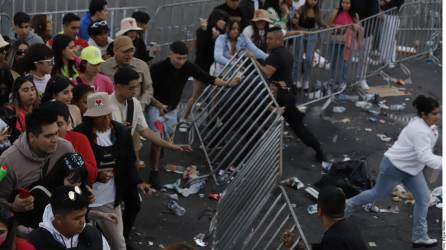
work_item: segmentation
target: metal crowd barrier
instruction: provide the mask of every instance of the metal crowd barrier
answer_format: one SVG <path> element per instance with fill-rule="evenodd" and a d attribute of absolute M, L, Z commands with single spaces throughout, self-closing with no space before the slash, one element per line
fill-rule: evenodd
<path fill-rule="evenodd" d="M 107 22 L 110 29 L 110 35 L 114 38 L 116 32 L 120 30 L 120 20 L 126 17 L 130 17 L 133 12 L 139 10 L 144 11 L 148 10 L 143 6 L 135 6 L 133 7 L 126 7 L 112 8 L 108 8 L 108 18 Z M 50 17 L 53 23 L 53 29 L 55 34 L 61 30 L 62 30 L 62 20 L 64 15 L 68 13 L 73 13 L 79 15 L 81 18 L 89 9 L 81 9 L 79 10 L 69 10 L 48 12 L 44 12 L 28 13 L 31 17 L 32 16 L 40 14 L 46 15 Z"/>
<path fill-rule="evenodd" d="M 304 86 L 305 79 L 309 81 L 309 93 L 305 95 L 299 94 L 298 97 L 299 106 L 305 106 L 326 99 L 331 100 L 333 96 L 343 91 L 347 85 L 355 83 L 379 72 L 391 63 L 397 62 L 395 55 L 398 27 L 398 10 L 394 8 L 359 21 L 359 25 L 347 25 L 329 28 L 308 33 L 304 35 L 287 37 L 287 45 L 294 56 L 295 62 L 293 79 L 296 83 L 299 79 Z M 351 38 L 344 35 L 346 30 L 351 30 Z M 310 54 L 306 53 L 310 50 Z"/>
<path fill-rule="evenodd" d="M 145 39 L 148 42 L 156 42 L 160 46 L 161 50 L 157 58 L 162 59 L 166 57 L 168 53 L 168 47 L 170 43 L 177 40 L 181 40 L 185 42 L 192 42 L 195 38 L 196 31 L 200 24 L 200 19 L 204 19 L 206 20 L 214 7 L 222 2 L 218 0 L 192 0 L 194 1 L 175 2 L 158 6 L 152 17 L 150 22 L 153 29 L 146 34 Z"/>
<path fill-rule="evenodd" d="M 262 75 L 251 60 L 245 56 L 244 52 L 240 52 L 232 58 L 231 62 L 225 66 L 219 76 L 224 79 L 230 81 L 240 77 L 240 85 L 230 88 L 211 86 L 207 87 L 192 108 L 193 124 L 216 184 L 224 184 L 223 173 L 230 169 L 242 167 L 246 162 L 250 154 L 254 153 L 262 147 L 262 137 L 274 128 L 280 127 L 280 134 L 276 135 L 279 141 L 282 135 L 282 115 L 277 111 L 279 107 Z M 273 153 L 279 155 L 280 151 Z"/>
<path fill-rule="evenodd" d="M 433 52 L 440 47 L 442 36 L 442 2 L 440 1 L 424 0 L 426 1 L 419 1 L 406 3 L 401 6 L 398 18 L 396 21 L 398 25 L 398 31 L 396 37 L 396 62 L 402 62 L 412 58 L 424 55 L 428 55 L 433 56 Z"/>

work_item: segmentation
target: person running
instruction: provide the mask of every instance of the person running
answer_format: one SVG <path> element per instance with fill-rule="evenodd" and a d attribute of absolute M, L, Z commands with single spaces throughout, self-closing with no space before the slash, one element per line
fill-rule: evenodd
<path fill-rule="evenodd" d="M 430 191 L 425 179 L 423 172 L 425 166 L 435 169 L 442 169 L 442 156 L 433 153 L 433 148 L 438 139 L 439 133 L 436 124 L 439 120 L 440 110 L 439 103 L 433 98 L 420 95 L 413 101 L 413 106 L 416 108 L 418 116 L 412 119 L 409 123 L 401 132 L 396 142 L 385 153 L 381 162 L 376 184 L 372 189 L 363 192 L 347 200 L 346 214 L 350 216 L 355 207 L 377 201 L 383 200 L 390 195 L 394 187 L 401 183 L 414 195 L 416 202 L 413 211 L 412 242 L 414 247 L 431 247 L 438 243 L 437 239 L 433 239 L 428 236 L 428 227 L 426 218 L 428 211 L 430 196 Z"/>

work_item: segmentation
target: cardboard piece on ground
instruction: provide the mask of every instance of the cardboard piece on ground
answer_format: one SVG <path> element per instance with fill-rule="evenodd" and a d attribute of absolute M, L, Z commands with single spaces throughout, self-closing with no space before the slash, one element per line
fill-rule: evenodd
<path fill-rule="evenodd" d="M 404 88 L 399 88 L 389 85 L 381 85 L 383 86 L 379 86 L 369 87 L 368 93 L 375 93 L 379 94 L 380 97 L 399 96 L 407 96 L 411 95 L 409 91 L 408 91 Z"/>

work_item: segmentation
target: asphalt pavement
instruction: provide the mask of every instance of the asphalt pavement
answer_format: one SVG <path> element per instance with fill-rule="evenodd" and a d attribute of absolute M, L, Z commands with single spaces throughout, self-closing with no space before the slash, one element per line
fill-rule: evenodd
<path fill-rule="evenodd" d="M 370 115 L 350 102 L 335 101 L 324 112 L 320 112 L 321 103 L 308 107 L 305 121 L 319 139 L 327 154 L 328 159 L 337 159 L 366 157 L 372 177 L 377 175 L 379 163 L 386 149 L 391 146 L 410 117 L 416 114 L 410 104 L 419 93 L 442 100 L 442 82 L 441 67 L 434 64 L 427 64 L 424 58 L 404 63 L 410 69 L 412 84 L 403 86 L 410 92 L 409 96 L 379 98 L 385 100 L 387 105 L 407 103 L 406 108 L 401 111 L 386 111 L 380 115 L 381 122 L 372 122 L 367 119 Z M 158 192 L 150 197 L 144 198 L 142 209 L 138 216 L 133 236 L 134 244 L 140 249 L 158 249 L 171 243 L 185 241 L 195 246 L 193 239 L 198 233 L 208 233 L 211 218 L 218 202 L 207 198 L 207 194 L 218 189 L 210 179 L 201 193 L 203 198 L 197 194 L 186 198 L 180 197 L 178 203 L 187 210 L 182 217 L 172 214 L 167 208 L 168 195 L 175 192 Z M 399 207 L 399 213 L 371 213 L 360 210 L 350 218 L 360 229 L 370 249 L 411 249 L 410 235 L 413 206 L 404 204 L 404 202 L 392 202 L 390 196 L 388 201 L 376 204 L 379 208 Z M 312 184 L 321 178 L 321 164 L 314 162 L 314 152 L 301 143 L 286 126 L 283 155 L 283 179 L 296 176 L 306 184 Z M 309 242 L 319 242 L 324 231 L 318 217 L 307 213 L 307 207 L 315 202 L 302 190 L 286 188 L 292 203 L 296 204 L 295 211 Z M 168 163 L 184 166 L 195 164 L 202 175 L 209 171 L 203 154 L 195 139 L 194 152 L 188 154 L 166 151 L 161 163 L 161 168 Z M 441 240 L 442 232 L 442 220 L 441 209 L 434 207 L 429 208 L 428 219 L 430 237 Z M 161 170 L 161 179 L 163 184 L 172 183 L 182 176 Z M 397 67 L 386 72 L 394 77 L 403 79 L 407 76 Z M 374 86 L 387 84 L 380 76 L 369 78 L 369 85 Z M 185 135 L 177 132 L 175 143 L 183 143 L 187 141 Z M 389 142 L 382 142 L 375 134 L 385 134 L 393 139 Z M 143 159 L 148 162 L 148 152 L 150 145 L 146 142 L 143 149 Z M 332 111 L 333 106 L 343 106 L 347 110 L 343 113 L 336 113 Z M 183 97 L 183 103 L 191 93 L 191 84 L 188 84 Z M 436 182 L 429 184 L 432 189 L 442 185 L 441 176 Z M 441 155 L 442 143 L 440 139 L 435 147 L 435 151 Z M 440 138 L 442 133 L 442 124 L 439 124 Z M 430 249 L 442 249 L 440 244 Z M 141 175 L 147 176 L 148 168 Z M 207 239 L 211 246 L 211 238 Z M 196 246 L 201 249 L 210 249 L 210 247 L 201 248 Z"/>

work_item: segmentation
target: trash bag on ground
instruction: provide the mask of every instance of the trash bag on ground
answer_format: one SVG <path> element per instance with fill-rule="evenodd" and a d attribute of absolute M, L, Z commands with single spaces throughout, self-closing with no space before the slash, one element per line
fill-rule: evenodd
<path fill-rule="evenodd" d="M 371 177 L 368 167 L 366 158 L 360 158 L 351 160 L 334 162 L 326 174 L 323 175 L 319 181 L 313 185 L 318 189 L 326 185 L 332 185 L 342 188 L 347 198 L 353 197 L 363 191 L 369 189 L 374 185 L 374 181 Z"/>

